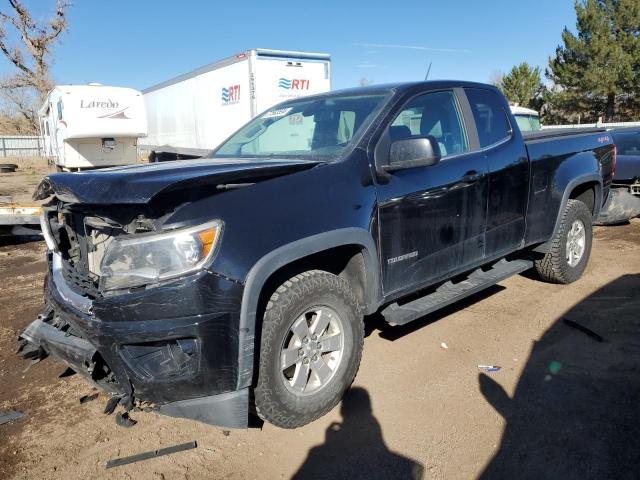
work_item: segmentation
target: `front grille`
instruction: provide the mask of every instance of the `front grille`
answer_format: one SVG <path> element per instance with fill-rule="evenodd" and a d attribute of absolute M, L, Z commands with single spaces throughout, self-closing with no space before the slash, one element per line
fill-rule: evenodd
<path fill-rule="evenodd" d="M 69 287 L 77 293 L 94 299 L 100 296 L 98 289 L 99 271 L 92 272 L 90 260 L 94 263 L 99 262 L 101 258 L 97 258 L 95 254 L 90 258 L 95 249 L 91 241 L 91 232 L 85 224 L 85 215 L 70 210 L 61 214 L 47 216 L 51 231 L 55 232 L 54 239 L 62 256 L 62 276 Z"/>
<path fill-rule="evenodd" d="M 63 277 L 69 286 L 78 293 L 82 295 L 85 295 L 93 299 L 99 297 L 100 295 L 97 285 L 97 279 L 93 279 L 91 274 L 86 270 L 80 268 L 76 268 L 73 264 L 63 259 L 62 264 L 62 273 Z"/>
<path fill-rule="evenodd" d="M 124 228 L 122 224 L 99 214 L 88 214 L 83 211 L 72 208 L 60 202 L 56 210 L 50 209 L 45 212 L 46 223 L 49 227 L 50 241 L 55 244 L 62 256 L 62 276 L 71 289 L 77 293 L 94 299 L 101 296 L 98 288 L 100 277 L 101 263 L 108 247 L 113 240 L 124 233 Z"/>

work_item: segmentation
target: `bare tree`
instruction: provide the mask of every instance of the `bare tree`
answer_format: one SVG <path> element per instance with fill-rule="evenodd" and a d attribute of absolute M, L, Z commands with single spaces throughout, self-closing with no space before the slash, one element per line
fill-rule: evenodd
<path fill-rule="evenodd" d="M 489 78 L 489 83 L 499 88 L 503 87 L 502 86 L 503 80 L 505 76 L 503 72 L 499 70 L 494 70 L 490 73 Z"/>
<path fill-rule="evenodd" d="M 66 11 L 70 4 L 70 0 L 57 0 L 55 12 L 50 19 L 42 21 L 34 20 L 26 7 L 18 0 L 7 0 L 10 8 L 0 10 L 0 50 L 6 58 L 17 70 L 15 74 L 0 80 L 0 90 L 5 100 L 19 116 L 26 118 L 35 130 L 37 126 L 37 107 L 44 99 L 52 86 L 49 70 L 52 48 L 60 35 L 67 27 Z"/>

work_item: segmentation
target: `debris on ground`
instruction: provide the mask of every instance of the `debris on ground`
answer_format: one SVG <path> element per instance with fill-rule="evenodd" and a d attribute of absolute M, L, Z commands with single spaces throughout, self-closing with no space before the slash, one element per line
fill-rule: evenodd
<path fill-rule="evenodd" d="M 68 367 L 57 377 L 60 378 L 66 378 L 72 376 L 76 374 L 75 370 L 72 369 Z"/>
<path fill-rule="evenodd" d="M 8 411 L 6 412 L 0 412 L 0 425 L 10 422 L 14 420 L 22 417 L 25 415 L 23 412 L 17 411 Z"/>
<path fill-rule="evenodd" d="M 480 365 L 476 366 L 481 370 L 487 372 L 495 372 L 500 371 L 501 367 L 500 366 L 490 365 Z"/>
<path fill-rule="evenodd" d="M 120 397 L 114 396 L 107 401 L 105 408 L 103 412 L 106 415 L 111 415 L 114 411 L 118 404 L 120 400 Z"/>
<path fill-rule="evenodd" d="M 228 436 L 230 435 L 230 431 L 228 430 L 223 430 L 223 432 L 222 432 L 224 436 Z"/>
<path fill-rule="evenodd" d="M 603 342 L 604 341 L 603 337 L 589 328 L 582 325 L 574 321 L 564 317 L 563 321 L 565 324 L 570 326 L 582 332 L 599 342 Z"/>
<path fill-rule="evenodd" d="M 84 404 L 94 400 L 100 395 L 97 393 L 93 393 L 95 394 L 86 395 L 82 396 L 79 400 L 80 404 Z"/>
<path fill-rule="evenodd" d="M 116 424 L 122 427 L 127 428 L 133 427 L 136 423 L 137 425 L 137 421 L 133 419 L 129 416 L 128 412 L 121 412 L 123 413 L 119 413 L 116 417 Z"/>
<path fill-rule="evenodd" d="M 14 164 L 10 164 L 8 163 L 6 164 L 0 164 L 0 173 L 11 173 L 15 172 L 18 168 L 18 165 Z"/>
<path fill-rule="evenodd" d="M 158 450 L 141 453 L 127 457 L 119 458 L 107 461 L 105 465 L 107 469 L 153 458 L 183 451 L 197 448 L 197 444 L 196 441 L 192 441 L 186 443 L 164 448 Z"/>
<path fill-rule="evenodd" d="M 440 347 L 443 349 L 447 349 L 449 348 L 447 344 L 445 342 L 441 342 Z"/>

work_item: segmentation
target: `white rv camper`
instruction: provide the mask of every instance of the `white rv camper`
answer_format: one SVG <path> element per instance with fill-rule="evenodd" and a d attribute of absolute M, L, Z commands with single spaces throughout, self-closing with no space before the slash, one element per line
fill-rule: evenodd
<path fill-rule="evenodd" d="M 137 163 L 137 143 L 139 138 L 146 135 L 147 125 L 142 94 L 134 89 L 90 84 L 88 85 L 62 85 L 54 87 L 48 95 L 39 112 L 40 126 L 46 155 L 53 160 L 59 169 L 70 171 L 75 170 Z"/>
<path fill-rule="evenodd" d="M 325 54 L 258 49 L 253 49 L 205 66 L 188 73 L 143 90 L 149 128 L 148 135 L 139 145 L 151 152 L 150 161 L 200 157 L 217 146 L 238 129 L 258 114 L 285 100 L 329 91 L 331 87 L 331 71 L 330 56 Z"/>

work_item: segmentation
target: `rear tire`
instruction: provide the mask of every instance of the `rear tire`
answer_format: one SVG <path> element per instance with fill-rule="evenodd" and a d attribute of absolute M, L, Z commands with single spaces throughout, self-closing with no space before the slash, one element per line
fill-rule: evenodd
<path fill-rule="evenodd" d="M 353 381 L 360 363 L 364 336 L 363 317 L 357 300 L 348 284 L 344 279 L 323 271 L 313 270 L 295 276 L 280 286 L 272 295 L 266 307 L 262 329 L 258 380 L 254 391 L 257 414 L 263 419 L 281 428 L 297 428 L 313 421 L 329 412 L 340 400 Z"/>
<path fill-rule="evenodd" d="M 569 200 L 563 212 L 558 231 L 552 240 L 549 250 L 542 259 L 535 261 L 535 267 L 538 274 L 542 279 L 552 283 L 567 284 L 574 282 L 583 274 L 589 259 L 592 243 L 592 217 L 591 213 L 585 204 L 578 200 Z"/>

